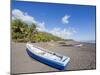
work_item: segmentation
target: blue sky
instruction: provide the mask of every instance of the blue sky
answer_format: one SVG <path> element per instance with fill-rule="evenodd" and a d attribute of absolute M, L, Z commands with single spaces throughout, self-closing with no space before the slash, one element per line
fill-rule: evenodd
<path fill-rule="evenodd" d="M 61 4 L 57 4 L 45 3 L 29 2 L 22 2 L 19 1 L 15 2 L 15 0 L 12 4 L 12 17 L 13 19 L 17 18 L 21 19 L 26 22 L 29 23 L 29 24 L 33 22 L 37 24 L 37 28 L 39 31 L 43 31 L 48 32 L 59 37 L 66 39 L 72 39 L 80 41 L 87 40 L 87 41 L 90 40 L 95 40 L 95 12 L 96 14 L 95 10 L 95 6 L 85 6 L 75 5 Z"/>

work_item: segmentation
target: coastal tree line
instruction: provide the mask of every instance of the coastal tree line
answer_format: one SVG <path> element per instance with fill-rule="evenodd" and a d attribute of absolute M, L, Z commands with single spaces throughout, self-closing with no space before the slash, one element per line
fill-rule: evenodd
<path fill-rule="evenodd" d="M 41 30 L 41 32 L 36 29 L 36 26 L 38 26 L 34 23 L 33 23 L 29 25 L 28 24 L 24 22 L 19 19 L 14 19 L 16 20 L 12 20 L 11 30 L 12 36 L 12 40 L 16 42 L 29 42 L 27 41 L 34 42 L 42 42 L 55 41 L 64 40 L 62 39 L 59 37 L 58 37 L 46 32 L 42 32 Z"/>

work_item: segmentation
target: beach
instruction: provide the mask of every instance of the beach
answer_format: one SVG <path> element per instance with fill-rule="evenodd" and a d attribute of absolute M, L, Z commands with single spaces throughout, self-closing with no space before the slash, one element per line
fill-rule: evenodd
<path fill-rule="evenodd" d="M 68 71 L 78 70 L 82 70 L 95 69 L 96 67 L 96 51 L 95 44 L 89 43 L 80 43 L 83 45 L 78 47 L 72 46 L 60 45 L 56 43 L 48 42 L 41 42 L 39 43 L 33 43 L 31 44 L 47 49 L 45 50 L 49 50 L 55 52 L 56 52 L 65 56 L 66 56 L 70 57 L 70 61 L 68 67 L 65 69 Z M 40 62 L 35 60 L 36 59 L 32 59 L 31 56 L 30 58 L 26 51 L 26 43 L 18 43 L 12 42 L 11 45 L 11 73 L 15 74 L 22 73 L 30 73 L 45 72 L 49 72 L 60 71 L 60 70 L 53 68 Z"/>

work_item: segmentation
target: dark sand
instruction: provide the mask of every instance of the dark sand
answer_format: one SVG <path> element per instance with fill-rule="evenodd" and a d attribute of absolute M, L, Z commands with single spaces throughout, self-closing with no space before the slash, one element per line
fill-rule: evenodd
<path fill-rule="evenodd" d="M 70 57 L 70 60 L 71 58 L 68 68 L 67 66 L 67 70 L 80 70 L 91 69 L 95 69 L 96 67 L 96 56 L 95 58 L 96 54 L 95 56 L 96 53 L 95 44 L 89 44 L 83 43 L 83 46 L 81 47 L 76 47 L 66 46 L 62 46 L 57 44 L 45 43 L 34 43 L 32 44 L 37 45 L 44 48 L 51 50 L 51 51 L 59 53 L 66 56 Z M 47 72 L 58 71 L 60 71 L 56 69 L 44 64 L 37 61 L 29 57 L 26 51 L 26 43 L 16 43 L 12 42 L 12 46 L 11 53 L 12 54 L 11 61 L 11 73 L 15 73 L 13 74 L 20 73 L 30 73 L 43 72 Z"/>

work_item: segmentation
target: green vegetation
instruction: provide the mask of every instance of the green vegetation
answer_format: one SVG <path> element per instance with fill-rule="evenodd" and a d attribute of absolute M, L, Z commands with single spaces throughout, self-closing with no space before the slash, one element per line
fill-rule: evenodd
<path fill-rule="evenodd" d="M 36 30 L 36 25 L 34 23 L 30 25 L 29 25 L 26 23 L 18 19 L 12 21 L 12 27 L 11 25 L 12 31 L 12 37 L 13 41 L 18 42 L 29 42 L 27 41 L 34 42 L 41 42 L 54 41 L 59 41 L 64 40 L 60 38 L 49 33 L 45 32 L 40 32 Z"/>

